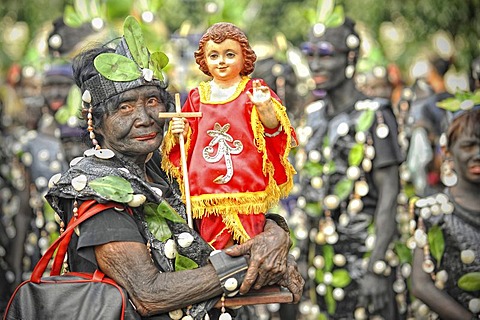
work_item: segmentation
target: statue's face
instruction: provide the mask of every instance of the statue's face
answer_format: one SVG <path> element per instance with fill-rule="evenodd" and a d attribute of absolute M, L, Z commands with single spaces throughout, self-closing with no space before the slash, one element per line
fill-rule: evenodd
<path fill-rule="evenodd" d="M 208 69 L 213 78 L 218 82 L 229 83 L 236 81 L 240 78 L 240 74 L 244 66 L 244 59 L 240 43 L 231 39 L 227 39 L 220 43 L 216 43 L 212 40 L 208 41 L 205 46 L 205 56 Z"/>
<path fill-rule="evenodd" d="M 316 89 L 331 90 L 347 79 L 345 75 L 345 68 L 347 64 L 348 51 L 344 44 L 343 47 L 339 45 L 339 39 L 345 39 L 344 32 L 339 28 L 327 29 L 326 33 L 320 37 L 316 38 L 312 37 L 310 41 L 302 45 L 302 52 L 306 55 L 311 72 L 316 85 Z"/>
<path fill-rule="evenodd" d="M 462 179 L 471 183 L 480 184 L 480 137 L 474 134 L 476 130 L 463 130 L 451 147 L 451 153 L 453 157 L 454 167 L 460 181 Z"/>

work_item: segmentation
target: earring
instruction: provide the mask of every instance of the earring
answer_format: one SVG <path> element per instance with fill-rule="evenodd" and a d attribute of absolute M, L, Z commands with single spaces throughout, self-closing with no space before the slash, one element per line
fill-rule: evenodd
<path fill-rule="evenodd" d="M 85 90 L 82 96 L 83 106 L 84 109 L 88 110 L 87 119 L 87 130 L 89 133 L 89 138 L 91 139 L 92 143 L 94 146 L 95 150 L 97 150 L 101 149 L 100 145 L 99 145 L 94 132 L 93 121 L 93 116 L 92 114 L 93 108 L 91 105 L 91 95 L 89 91 L 90 90 Z"/>
<path fill-rule="evenodd" d="M 348 58 L 347 65 L 345 69 L 345 76 L 347 79 L 351 79 L 353 76 L 355 72 L 355 68 L 354 63 L 355 52 L 354 51 L 350 51 L 348 54 Z"/>
<path fill-rule="evenodd" d="M 355 67 L 352 65 L 348 65 L 345 69 L 345 76 L 347 79 L 351 79 L 352 78 L 355 71 Z"/>
<path fill-rule="evenodd" d="M 451 187 L 457 184 L 458 178 L 454 170 L 453 169 L 452 161 L 447 159 L 442 163 L 440 170 L 441 178 L 442 183 L 446 186 Z"/>

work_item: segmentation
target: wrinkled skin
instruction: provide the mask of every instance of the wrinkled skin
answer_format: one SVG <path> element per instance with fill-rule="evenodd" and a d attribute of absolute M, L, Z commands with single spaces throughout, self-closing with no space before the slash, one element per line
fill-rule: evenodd
<path fill-rule="evenodd" d="M 290 243 L 289 234 L 282 229 L 273 221 L 267 220 L 264 232 L 258 235 L 252 239 L 240 245 L 236 245 L 229 248 L 225 249 L 226 253 L 232 256 L 248 255 L 250 259 L 248 270 L 240 290 L 240 294 L 246 294 L 251 288 L 258 289 L 266 285 L 271 285 L 277 283 L 284 286 L 290 290 L 294 297 L 294 303 L 299 301 L 303 290 L 304 280 L 298 271 L 296 263 L 292 256 L 288 254 Z M 284 245 L 288 242 L 288 246 Z"/>
<path fill-rule="evenodd" d="M 164 104 L 160 99 L 158 87 L 152 86 L 147 86 L 135 90 L 131 90 L 122 94 L 118 107 L 108 110 L 109 115 L 105 115 L 103 127 L 97 129 L 105 139 L 104 148 L 108 148 L 129 158 L 143 167 L 147 154 L 159 148 L 163 138 L 163 134 L 164 120 L 158 118 L 159 112 L 163 112 L 167 110 Z"/>

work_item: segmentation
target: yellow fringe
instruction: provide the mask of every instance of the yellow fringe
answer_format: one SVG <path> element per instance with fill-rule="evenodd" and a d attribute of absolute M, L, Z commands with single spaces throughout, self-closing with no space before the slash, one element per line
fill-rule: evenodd
<path fill-rule="evenodd" d="M 180 166 L 178 167 L 173 164 L 169 159 L 169 155 L 174 147 L 178 144 L 178 142 L 174 134 L 171 133 L 170 124 L 161 146 L 160 149 L 162 153 L 161 167 L 166 173 L 168 177 L 176 179 L 179 185 L 182 195 L 182 199 L 185 203 L 185 189 L 183 181 L 183 174 L 181 166 L 181 158 L 180 161 Z M 185 152 L 188 156 L 189 149 L 190 151 L 192 130 L 189 126 L 187 133 L 184 146 L 185 148 Z"/>
<path fill-rule="evenodd" d="M 287 197 L 293 187 L 293 175 L 297 173 L 289 161 L 288 156 L 291 150 L 292 146 L 296 146 L 295 140 L 292 140 L 292 128 L 285 107 L 278 101 L 272 98 L 272 101 L 277 119 L 278 119 L 283 130 L 287 136 L 286 146 L 285 151 L 281 158 L 281 162 L 285 170 L 285 174 L 287 178 L 287 181 L 279 187 L 281 192 L 281 197 Z M 273 165 L 268 160 L 268 156 L 266 150 L 266 141 L 264 135 L 264 127 L 260 120 L 255 106 L 254 106 L 251 117 L 252 128 L 254 135 L 254 140 L 257 147 L 257 150 L 263 154 L 263 162 L 262 171 L 264 175 L 269 174 L 273 177 L 274 171 Z"/>

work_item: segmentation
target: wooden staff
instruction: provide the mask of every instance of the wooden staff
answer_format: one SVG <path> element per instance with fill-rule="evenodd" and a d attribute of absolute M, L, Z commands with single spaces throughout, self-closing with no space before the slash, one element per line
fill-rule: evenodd
<path fill-rule="evenodd" d="M 183 134 L 182 132 L 179 136 L 179 142 L 181 158 L 181 164 L 183 176 L 184 188 L 184 193 L 186 201 L 186 210 L 187 220 L 189 227 L 193 229 L 193 222 L 192 218 L 191 205 L 189 184 L 187 163 L 184 145 L 185 145 Z M 181 109 L 180 94 L 176 92 L 175 97 L 175 102 L 176 112 L 160 112 L 158 116 L 161 118 L 169 118 L 176 117 L 180 118 L 197 117 L 201 117 L 203 113 L 199 112 L 182 112 Z"/>

